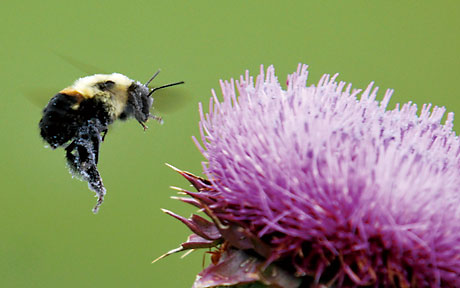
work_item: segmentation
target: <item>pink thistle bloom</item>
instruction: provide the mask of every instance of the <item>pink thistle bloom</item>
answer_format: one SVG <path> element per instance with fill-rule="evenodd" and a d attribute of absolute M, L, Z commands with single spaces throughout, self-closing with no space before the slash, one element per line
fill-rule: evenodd
<path fill-rule="evenodd" d="M 211 218 L 210 222 L 196 215 L 189 219 L 167 212 L 189 226 L 193 232 L 188 241 L 173 252 L 204 247 L 219 247 L 213 253 L 213 263 L 199 274 L 194 287 L 210 287 L 258 282 L 277 287 L 298 287 L 302 285 L 345 287 L 355 286 L 444 287 L 460 287 L 460 142 L 453 129 L 453 113 L 449 113 L 444 124 L 440 123 L 446 109 L 425 104 L 418 114 L 416 105 L 410 102 L 390 110 L 387 106 L 393 91 L 388 89 L 381 101 L 376 100 L 377 90 L 372 83 L 363 91 L 351 88 L 351 84 L 336 81 L 336 76 L 324 75 L 317 85 L 307 86 L 307 65 L 299 65 L 298 70 L 288 77 L 287 91 L 280 86 L 272 66 L 264 73 L 263 67 L 255 81 L 248 73 L 238 81 L 220 82 L 224 99 L 220 102 L 214 92 L 206 115 L 200 104 L 200 120 L 201 141 L 195 140 L 206 160 L 203 167 L 207 180 L 179 170 L 200 192 L 184 191 L 193 198 L 179 198 L 200 208 Z M 244 266 L 249 261 L 255 265 L 250 269 Z"/>

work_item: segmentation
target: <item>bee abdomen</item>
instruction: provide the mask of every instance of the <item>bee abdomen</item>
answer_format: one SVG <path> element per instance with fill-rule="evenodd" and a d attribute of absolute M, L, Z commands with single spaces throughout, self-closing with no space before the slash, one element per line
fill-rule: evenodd
<path fill-rule="evenodd" d="M 49 143 L 51 147 L 55 148 L 64 144 L 73 138 L 76 134 L 81 120 L 76 110 L 71 108 L 79 102 L 77 97 L 59 93 L 53 97 L 43 111 L 43 116 L 39 123 L 40 133 L 44 140 Z"/>

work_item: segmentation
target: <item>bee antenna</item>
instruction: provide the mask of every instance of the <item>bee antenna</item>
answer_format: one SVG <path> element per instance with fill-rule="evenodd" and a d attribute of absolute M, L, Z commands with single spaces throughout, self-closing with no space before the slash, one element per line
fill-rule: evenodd
<path fill-rule="evenodd" d="M 147 87 L 154 78 L 160 73 L 161 69 L 158 69 L 156 73 L 155 71 L 155 74 L 143 85 Z"/>
<path fill-rule="evenodd" d="M 152 93 L 160 89 L 161 89 L 177 85 L 184 84 L 185 82 L 183 81 L 179 81 L 181 82 L 177 82 L 165 85 L 158 87 L 157 87 L 153 89 L 149 92 L 148 96 L 151 96 Z"/>

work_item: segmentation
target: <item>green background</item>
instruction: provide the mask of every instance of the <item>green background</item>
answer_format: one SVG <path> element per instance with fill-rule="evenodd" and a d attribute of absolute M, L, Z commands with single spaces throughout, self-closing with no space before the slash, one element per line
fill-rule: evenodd
<path fill-rule="evenodd" d="M 447 107 L 449 111 L 460 112 L 458 81 L 460 76 L 459 1 L 129 1 L 19 1 L 0 4 L 1 45 L 0 84 L 1 165 L 0 222 L 0 287 L 190 287 L 196 274 L 202 267 L 202 251 L 181 259 L 177 254 L 154 264 L 149 263 L 164 252 L 176 247 L 189 233 L 183 225 L 161 212 L 159 208 L 167 208 L 187 216 L 194 210 L 170 198 L 175 192 L 169 189 L 170 185 L 187 187 L 186 181 L 163 164 L 167 163 L 200 174 L 202 159 L 190 136 L 198 134 L 197 102 L 208 102 L 211 88 L 219 88 L 218 80 L 237 77 L 247 69 L 257 74 L 260 64 L 274 64 L 280 80 L 284 83 L 287 74 L 295 70 L 299 62 L 310 64 L 310 84 L 315 83 L 322 73 L 341 73 L 339 78 L 361 88 L 373 80 L 383 89 L 395 88 L 392 103 L 414 101 L 420 104 L 428 102 Z M 57 53 L 100 68 L 94 72 L 118 72 L 144 82 L 159 68 L 163 68 L 155 84 L 184 80 L 186 85 L 159 93 L 158 100 L 166 123 L 162 126 L 152 122 L 146 134 L 135 120 L 114 124 L 102 146 L 99 168 L 109 193 L 98 215 L 90 213 L 95 201 L 86 183 L 72 179 L 65 166 L 64 151 L 47 149 L 37 133 L 42 109 L 52 95 L 86 73 L 63 60 Z"/>

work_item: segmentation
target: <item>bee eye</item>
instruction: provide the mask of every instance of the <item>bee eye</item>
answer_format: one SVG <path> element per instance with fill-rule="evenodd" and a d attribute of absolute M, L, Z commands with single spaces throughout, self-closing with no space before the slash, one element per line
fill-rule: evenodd
<path fill-rule="evenodd" d="M 105 91 L 111 89 L 115 84 L 115 82 L 108 80 L 110 81 L 108 81 L 97 83 L 98 88 L 102 91 Z"/>

